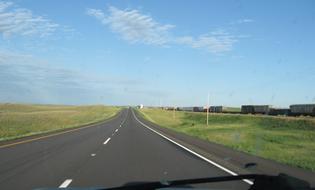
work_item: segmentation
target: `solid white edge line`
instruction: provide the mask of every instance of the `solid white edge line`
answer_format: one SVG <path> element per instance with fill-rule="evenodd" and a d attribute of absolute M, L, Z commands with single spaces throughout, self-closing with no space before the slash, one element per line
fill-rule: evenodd
<path fill-rule="evenodd" d="M 61 188 L 67 188 L 70 184 L 72 181 L 72 179 L 67 179 L 58 187 Z"/>
<path fill-rule="evenodd" d="M 139 120 L 134 113 L 132 109 L 132 111 L 133 115 L 138 122 L 145 127 L 157 134 L 169 141 L 178 146 L 191 153 L 205 161 L 211 164 L 228 173 L 234 176 L 237 176 L 238 174 L 228 169 L 205 157 L 182 145 L 169 138 L 153 129 L 148 126 Z M 247 179 L 244 179 L 243 181 L 251 185 L 253 185 L 253 182 Z"/>
<path fill-rule="evenodd" d="M 110 141 L 111 138 L 108 138 L 103 144 L 105 145 L 106 144 Z"/>

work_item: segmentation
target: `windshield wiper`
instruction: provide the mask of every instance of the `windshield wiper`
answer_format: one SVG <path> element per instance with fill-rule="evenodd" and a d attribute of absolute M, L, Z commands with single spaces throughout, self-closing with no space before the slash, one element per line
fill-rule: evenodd
<path fill-rule="evenodd" d="M 280 174 L 277 176 L 264 175 L 254 174 L 247 174 L 249 175 L 225 176 L 220 177 L 202 178 L 190 179 L 178 180 L 159 182 L 151 182 L 136 184 L 131 184 L 119 187 L 100 189 L 101 190 L 133 190 L 137 189 L 138 190 L 159 189 L 179 186 L 186 185 L 197 184 L 208 183 L 221 182 L 241 180 L 248 179 L 253 179 L 254 184 L 250 186 L 249 190 L 307 190 L 311 190 L 315 188 L 311 188 L 309 183 L 303 180 L 292 177 L 284 174 Z"/>

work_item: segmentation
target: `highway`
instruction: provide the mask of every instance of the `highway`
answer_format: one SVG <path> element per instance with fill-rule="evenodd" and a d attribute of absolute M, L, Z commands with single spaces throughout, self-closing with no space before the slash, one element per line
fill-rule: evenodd
<path fill-rule="evenodd" d="M 44 138 L 37 139 L 6 146 L 0 146 L 0 189 L 9 190 L 25 189 L 27 190 L 45 187 L 109 187 L 120 186 L 132 182 L 142 182 L 168 180 L 232 175 L 225 171 L 164 138 L 143 124 L 132 109 L 124 109 L 115 117 L 103 123 L 91 127 L 87 127 L 72 131 Z M 243 181 L 228 182 L 200 185 L 203 187 L 211 187 L 227 189 L 248 189 L 249 184 Z"/>

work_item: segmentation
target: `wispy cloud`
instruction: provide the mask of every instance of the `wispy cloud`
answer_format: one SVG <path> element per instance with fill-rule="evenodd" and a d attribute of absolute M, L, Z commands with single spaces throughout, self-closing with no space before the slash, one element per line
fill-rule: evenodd
<path fill-rule="evenodd" d="M 181 37 L 177 38 L 177 43 L 187 45 L 193 47 L 191 48 L 205 49 L 210 52 L 213 53 L 220 53 L 230 51 L 232 48 L 234 43 L 238 42 L 238 37 L 229 34 L 229 33 L 222 31 L 216 31 L 205 35 L 202 35 L 196 38 L 191 36 L 189 36 Z"/>
<path fill-rule="evenodd" d="M 31 102 L 54 103 L 72 103 L 76 104 L 81 103 L 101 103 L 100 96 L 105 96 L 109 102 L 111 97 L 123 96 L 121 90 L 127 87 L 133 89 L 141 88 L 144 83 L 136 79 L 117 76 L 108 76 L 106 77 L 88 73 L 77 70 L 59 67 L 53 65 L 41 59 L 39 59 L 31 55 L 18 52 L 12 52 L 0 49 L 0 89 L 6 89 L 1 91 L 0 92 L 0 101 L 10 102 L 11 101 Z"/>
<path fill-rule="evenodd" d="M 86 10 L 86 14 L 90 15 L 88 16 L 93 16 L 98 19 L 104 24 L 108 24 L 107 23 L 106 15 L 102 12 L 104 11 L 97 9 L 90 9 L 90 8 Z"/>
<path fill-rule="evenodd" d="M 127 9 L 123 10 L 110 6 L 107 11 L 108 15 L 101 10 L 97 9 L 87 9 L 86 12 L 89 15 L 94 17 L 99 20 L 103 24 L 110 27 L 112 31 L 118 34 L 125 40 L 129 42 L 136 43 L 140 43 L 152 45 L 185 45 L 194 48 L 198 49 L 202 49 L 214 54 L 226 52 L 231 50 L 234 44 L 239 41 L 237 36 L 235 36 L 223 30 L 217 30 L 204 34 L 197 36 L 177 36 L 171 33 L 171 29 L 175 27 L 175 25 L 167 24 L 162 24 L 153 19 L 151 16 L 143 14 L 140 11 Z M 248 18 L 241 21 L 244 22 L 252 22 Z"/>
<path fill-rule="evenodd" d="M 121 10 L 117 8 L 113 7 L 109 7 L 108 11 L 110 15 L 106 16 L 102 10 L 94 9 L 87 9 L 87 14 L 94 17 L 99 20 L 105 25 L 109 25 L 112 31 L 119 34 L 123 39 L 128 41 L 132 43 L 140 42 L 146 44 L 163 45 L 169 42 L 169 37 L 168 32 L 175 26 L 168 24 L 161 24 L 156 21 L 151 17 L 147 15 L 142 14 L 137 10 Z"/>
<path fill-rule="evenodd" d="M 240 19 L 236 21 L 231 22 L 231 24 L 237 24 L 250 23 L 255 21 L 252 19 L 244 18 L 246 19 Z"/>
<path fill-rule="evenodd" d="M 36 58 L 31 55 L 27 54 L 6 51 L 0 50 L 0 57 L 1 77 L 3 77 L 0 83 L 14 83 L 25 84 L 25 88 L 31 88 L 42 85 L 49 86 L 60 86 L 69 87 L 73 84 L 72 88 L 73 87 L 77 86 L 75 81 L 79 78 L 75 71 L 68 70 L 54 67 L 48 64 L 44 61 Z M 71 84 L 69 86 L 66 84 Z"/>
<path fill-rule="evenodd" d="M 12 2 L 0 2 L 0 33 L 6 38 L 7 38 L 13 35 L 20 35 L 25 36 L 36 35 L 42 37 L 50 35 L 56 31 L 59 25 L 53 22 L 52 21 L 41 16 L 34 15 L 31 10 L 23 8 L 16 8 Z"/>
<path fill-rule="evenodd" d="M 9 7 L 13 5 L 13 3 L 11 2 L 0 2 L 0 12 L 2 12 Z"/>
<path fill-rule="evenodd" d="M 60 84 L 65 85 L 71 82 L 71 85 L 76 84 L 71 87 L 78 87 L 83 88 L 84 85 L 87 88 L 98 86 L 107 83 L 111 85 L 118 85 L 133 84 L 138 85 L 139 81 L 135 80 L 127 79 L 120 77 L 102 77 L 94 75 L 85 74 L 79 71 L 68 69 L 60 68 L 52 65 L 45 61 L 46 60 L 39 59 L 29 54 L 25 54 L 21 53 L 6 51 L 0 49 L 0 67 L 12 70 L 12 74 L 20 77 L 24 77 L 27 81 L 28 79 L 34 81 L 37 79 L 46 79 L 42 82 L 48 85 Z M 1 82 L 7 82 L 6 80 Z M 64 87 L 70 87 L 69 85 Z"/>

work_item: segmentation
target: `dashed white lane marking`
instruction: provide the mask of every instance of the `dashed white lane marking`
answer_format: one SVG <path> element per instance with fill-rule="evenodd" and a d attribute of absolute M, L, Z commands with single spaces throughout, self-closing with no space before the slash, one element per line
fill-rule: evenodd
<path fill-rule="evenodd" d="M 96 156 L 96 154 L 91 154 L 92 157 Z"/>
<path fill-rule="evenodd" d="M 121 127 L 122 127 L 122 125 L 118 126 Z"/>
<path fill-rule="evenodd" d="M 133 109 L 132 111 L 133 115 L 136 120 L 143 126 L 157 134 L 167 140 L 178 146 L 191 153 L 205 161 L 211 164 L 228 173 L 234 176 L 237 176 L 238 174 L 224 167 L 209 159 L 203 156 L 188 148 L 178 143 L 162 134 L 151 128 L 139 120 L 134 113 Z M 253 182 L 247 179 L 244 179 L 243 181 L 251 185 L 253 185 Z"/>
<path fill-rule="evenodd" d="M 67 188 L 70 184 L 72 181 L 72 179 L 68 179 L 64 181 L 59 187 L 60 188 Z"/>
<path fill-rule="evenodd" d="M 118 129 L 116 129 L 115 132 L 118 132 Z"/>
<path fill-rule="evenodd" d="M 128 113 L 126 117 L 120 125 L 121 128 L 122 126 L 125 122 L 128 116 Z"/>
<path fill-rule="evenodd" d="M 108 138 L 103 144 L 105 145 L 109 142 L 111 138 Z"/>

